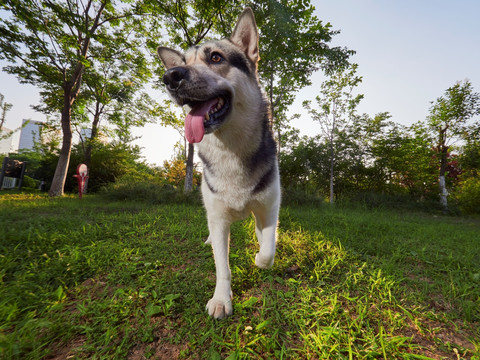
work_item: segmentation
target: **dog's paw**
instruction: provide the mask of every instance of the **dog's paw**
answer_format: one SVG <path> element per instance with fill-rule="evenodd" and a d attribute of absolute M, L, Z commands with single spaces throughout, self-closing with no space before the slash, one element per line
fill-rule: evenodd
<path fill-rule="evenodd" d="M 274 262 L 274 257 L 272 256 L 267 257 L 263 256 L 262 255 L 261 253 L 257 253 L 255 259 L 255 263 L 257 267 L 264 269 L 268 269 L 272 267 Z"/>
<path fill-rule="evenodd" d="M 231 299 L 224 300 L 219 298 L 215 298 L 210 299 L 206 306 L 206 310 L 208 311 L 208 314 L 216 319 L 221 319 L 226 317 L 232 315 L 233 311 L 232 303 Z"/>

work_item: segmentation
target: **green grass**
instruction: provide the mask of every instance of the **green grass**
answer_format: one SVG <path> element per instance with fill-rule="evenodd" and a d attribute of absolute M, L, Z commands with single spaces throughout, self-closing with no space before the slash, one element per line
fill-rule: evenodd
<path fill-rule="evenodd" d="M 480 222 L 478 218 L 447 217 L 424 214 L 328 207 L 284 207 L 281 212 L 276 262 L 271 270 L 259 270 L 253 264 L 257 248 L 253 219 L 232 225 L 230 261 L 234 296 L 234 316 L 217 322 L 206 315 L 205 306 L 215 287 L 214 263 L 210 248 L 202 243 L 208 236 L 204 210 L 198 204 L 153 204 L 149 202 L 121 202 L 88 195 L 81 201 L 72 197 L 51 199 L 37 195 L 4 195 L 0 196 L 0 358 L 5 359 L 158 359 L 326 359 L 480 359 Z"/>

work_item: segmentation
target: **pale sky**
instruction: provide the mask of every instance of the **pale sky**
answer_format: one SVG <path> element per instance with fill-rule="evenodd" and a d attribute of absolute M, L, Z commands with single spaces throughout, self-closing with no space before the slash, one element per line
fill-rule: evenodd
<path fill-rule="evenodd" d="M 358 75 L 363 76 L 363 81 L 357 91 L 365 96 L 359 107 L 359 112 L 371 115 L 386 111 L 391 113 L 393 121 L 408 125 L 426 118 L 431 103 L 458 80 L 470 79 L 476 92 L 480 92 L 480 1 L 475 0 L 314 0 L 318 18 L 324 23 L 329 22 L 342 32 L 333 39 L 333 46 L 345 46 L 358 52 L 351 60 L 359 64 Z M 8 114 L 5 126 L 11 129 L 20 126 L 22 119 L 45 120 L 45 115 L 34 112 L 29 106 L 38 103 L 38 92 L 32 85 L 20 85 L 15 77 L 0 72 L 0 92 L 5 96 L 5 100 L 13 104 L 13 108 Z M 144 148 L 142 152 L 148 163 L 160 165 L 173 154 L 173 146 L 181 138 L 176 131 L 157 125 L 149 125 L 135 130 L 135 134 L 143 137 L 135 142 Z M 312 79 L 313 85 L 299 93 L 291 113 L 297 112 L 304 115 L 291 125 L 301 130 L 302 134 L 314 135 L 320 132 L 320 128 L 301 107 L 302 100 L 314 100 L 323 78 L 323 74 L 315 74 Z M 18 134 L 14 140 L 18 145 Z"/>

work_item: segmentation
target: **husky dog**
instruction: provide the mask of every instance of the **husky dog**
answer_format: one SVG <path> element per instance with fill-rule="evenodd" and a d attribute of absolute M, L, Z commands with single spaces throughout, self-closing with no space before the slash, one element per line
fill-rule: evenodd
<path fill-rule="evenodd" d="M 203 171 L 201 188 L 208 221 L 209 237 L 206 242 L 212 245 L 216 269 L 216 285 L 214 295 L 206 306 L 208 313 L 215 318 L 222 318 L 232 314 L 231 272 L 229 266 L 229 235 L 231 222 L 246 218 L 252 211 L 256 221 L 256 233 L 260 248 L 254 261 L 259 268 L 269 268 L 273 265 L 276 246 L 276 236 L 280 199 L 280 183 L 275 141 L 269 128 L 270 114 L 268 104 L 258 82 L 257 63 L 259 59 L 258 32 L 253 12 L 247 7 L 240 16 L 230 38 L 217 41 L 212 41 L 191 48 L 184 54 L 165 47 L 158 47 L 158 54 L 167 70 L 163 78 L 167 90 L 178 105 L 186 105 L 191 109 L 185 120 L 185 136 L 190 143 L 197 143 L 198 155 L 203 164 Z"/>

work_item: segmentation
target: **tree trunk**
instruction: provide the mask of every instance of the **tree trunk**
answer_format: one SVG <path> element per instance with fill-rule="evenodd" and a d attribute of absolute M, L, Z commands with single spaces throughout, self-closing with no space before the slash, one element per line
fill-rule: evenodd
<path fill-rule="evenodd" d="M 61 123 L 63 135 L 63 139 L 58 162 L 49 192 L 49 196 L 62 196 L 64 193 L 64 186 L 68 170 L 70 160 L 72 141 L 71 116 L 71 111 L 73 104 L 79 93 L 81 85 L 84 68 L 84 62 L 78 61 L 75 66 L 72 76 L 68 80 L 64 80 L 63 86 L 64 102 L 61 117 Z M 90 29 L 84 34 L 79 33 L 78 41 L 82 44 L 81 49 L 78 50 L 78 56 L 86 60 L 91 40 L 91 36 L 95 33 L 100 23 L 100 18 L 103 11 L 107 5 L 107 1 L 101 3 L 96 13 L 93 23 Z M 92 3 L 90 0 L 87 6 L 88 9 Z"/>
<path fill-rule="evenodd" d="M 332 204 L 334 203 L 334 172 L 335 158 L 334 143 L 335 135 L 336 127 L 335 129 L 336 123 L 336 105 L 335 101 L 333 101 L 332 108 L 333 108 L 332 115 L 332 128 L 330 136 L 330 195 L 329 200 L 331 205 Z"/>
<path fill-rule="evenodd" d="M 271 117 L 271 121 L 269 125 L 270 126 L 270 130 L 274 135 L 275 133 L 274 126 L 276 113 L 275 115 L 275 105 L 273 97 L 273 71 L 270 76 L 270 83 L 269 98 Z M 277 146 L 278 144 L 277 153 L 279 157 L 281 150 L 281 129 L 278 123 L 277 132 Z"/>
<path fill-rule="evenodd" d="M 448 212 L 448 202 L 447 198 L 448 196 L 448 192 L 446 188 L 446 183 L 444 174 L 443 176 L 441 176 L 443 175 L 439 176 L 440 197 L 441 204 L 444 212 Z"/>
<path fill-rule="evenodd" d="M 193 165 L 194 149 L 194 145 L 190 143 L 188 143 L 188 150 L 186 166 L 186 175 L 184 187 L 184 193 L 188 193 L 192 191 L 193 187 Z"/>
<path fill-rule="evenodd" d="M 99 104 L 97 104 L 97 106 L 96 111 L 94 115 L 94 119 L 92 123 L 92 125 L 90 137 L 87 142 L 87 145 L 85 149 L 84 157 L 85 164 L 86 164 L 88 168 L 90 168 L 91 162 L 91 158 L 92 148 L 94 143 L 97 139 L 98 135 L 98 127 L 100 120 L 100 113 Z"/>
<path fill-rule="evenodd" d="M 273 71 L 270 76 L 270 85 L 269 98 L 271 114 L 270 130 L 273 134 L 274 132 L 273 126 L 274 124 L 274 112 L 273 93 Z"/>
<path fill-rule="evenodd" d="M 71 116 L 71 89 L 64 88 L 64 103 L 61 116 L 61 123 L 63 136 L 62 145 L 59 156 L 59 158 L 55 172 L 49 192 L 49 196 L 55 197 L 64 195 L 64 186 L 68 170 L 70 160 L 72 141 Z"/>
<path fill-rule="evenodd" d="M 91 168 L 91 160 L 93 144 L 97 140 L 98 134 L 98 127 L 100 120 L 100 114 L 101 112 L 99 103 L 97 103 L 96 111 L 94 117 L 92 124 L 91 134 L 89 139 L 87 139 L 87 144 L 85 148 L 84 155 L 84 162 L 87 167 L 89 175 Z M 88 189 L 88 182 L 89 178 L 85 179 L 84 193 L 86 193 Z"/>
<path fill-rule="evenodd" d="M 333 204 L 334 202 L 334 159 L 333 142 L 331 142 L 330 147 L 330 172 L 330 193 L 329 200 L 330 204 Z"/>
<path fill-rule="evenodd" d="M 448 151 L 448 147 L 446 144 L 446 134 L 448 127 L 447 125 L 439 130 L 439 140 L 437 148 L 440 156 L 439 182 L 440 197 L 440 201 L 444 212 L 447 213 L 448 211 L 448 199 L 447 201 L 448 193 L 446 186 L 445 176 L 447 165 Z"/>
<path fill-rule="evenodd" d="M 439 180 L 440 200 L 443 210 L 446 214 L 448 211 L 448 192 L 446 188 L 446 183 L 445 176 L 447 164 L 447 156 L 448 148 L 444 146 L 443 147 L 440 154 L 441 158 L 440 163 Z"/>
<path fill-rule="evenodd" d="M 91 167 L 91 163 L 92 143 L 92 138 L 94 137 L 91 137 L 88 141 L 87 145 L 85 149 L 84 156 L 84 162 L 87 167 L 88 173 L 89 175 L 90 173 Z M 84 193 L 87 193 L 88 187 L 88 182 L 89 178 L 86 178 L 85 180 L 84 189 Z"/>

